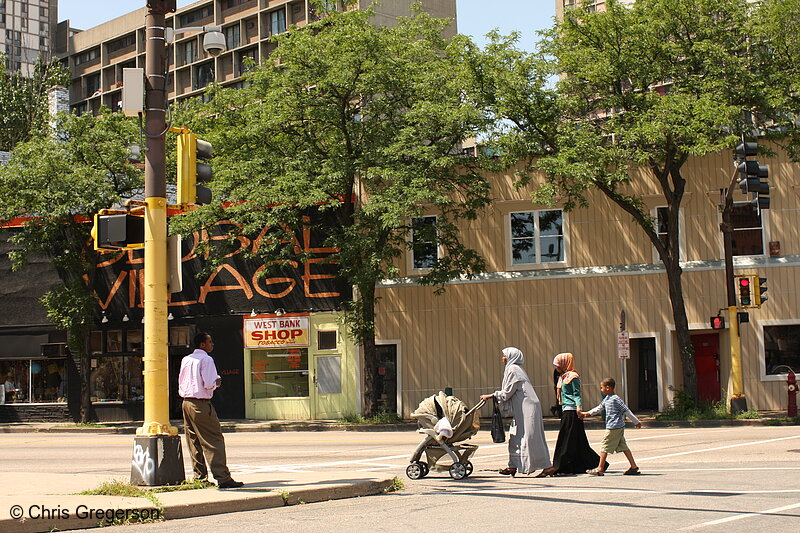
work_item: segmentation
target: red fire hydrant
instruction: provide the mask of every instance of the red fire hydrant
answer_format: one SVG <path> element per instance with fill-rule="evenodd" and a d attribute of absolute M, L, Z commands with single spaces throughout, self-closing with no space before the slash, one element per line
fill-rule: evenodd
<path fill-rule="evenodd" d="M 792 370 L 789 370 L 787 375 L 788 395 L 788 418 L 796 417 L 798 413 L 796 400 L 798 387 L 795 374 Z"/>

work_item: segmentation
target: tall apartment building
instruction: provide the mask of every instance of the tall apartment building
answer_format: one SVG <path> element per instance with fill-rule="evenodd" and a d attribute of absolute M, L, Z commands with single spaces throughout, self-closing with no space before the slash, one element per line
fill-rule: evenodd
<path fill-rule="evenodd" d="M 50 54 L 57 21 L 57 0 L 0 0 L 0 52 L 8 57 L 10 70 L 20 71 L 25 75 L 31 75 L 36 61 L 40 54 L 46 57 Z"/>
<path fill-rule="evenodd" d="M 234 87 L 241 83 L 247 58 L 259 61 L 269 56 L 276 46 L 268 38 L 285 31 L 292 25 L 302 26 L 314 20 L 316 16 L 309 0 L 200 0 L 167 16 L 166 25 L 176 28 L 221 24 L 226 39 L 227 51 L 214 58 L 202 49 L 202 35 L 196 33 L 182 34 L 168 49 L 168 88 L 170 100 L 198 96 L 212 82 Z M 145 7 L 85 31 L 70 29 L 59 57 L 66 61 L 72 73 L 70 92 L 70 107 L 78 113 L 89 112 L 96 113 L 102 104 L 116 110 L 121 102 L 122 72 L 124 68 L 145 66 Z M 375 24 L 391 25 L 400 17 L 408 15 L 413 0 L 387 0 L 376 8 Z M 435 17 L 454 19 L 448 34 L 456 34 L 456 0 L 423 0 L 423 7 Z M 358 0 L 355 9 L 366 9 L 373 0 Z M 59 25 L 59 31 L 69 25 L 67 20 Z"/>

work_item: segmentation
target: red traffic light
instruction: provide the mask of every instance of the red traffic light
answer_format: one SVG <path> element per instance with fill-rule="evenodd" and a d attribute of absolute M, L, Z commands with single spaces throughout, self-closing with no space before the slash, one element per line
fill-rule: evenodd
<path fill-rule="evenodd" d="M 744 278 L 740 278 L 739 285 L 742 287 L 749 287 L 750 283 L 750 282 L 749 278 L 743 277 Z"/>

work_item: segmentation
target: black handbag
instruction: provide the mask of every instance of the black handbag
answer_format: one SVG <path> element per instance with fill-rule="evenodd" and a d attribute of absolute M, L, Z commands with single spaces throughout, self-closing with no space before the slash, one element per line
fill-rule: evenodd
<path fill-rule="evenodd" d="M 493 412 L 491 428 L 491 435 L 494 443 L 503 443 L 506 439 L 501 412 L 500 412 L 497 400 L 493 397 Z"/>

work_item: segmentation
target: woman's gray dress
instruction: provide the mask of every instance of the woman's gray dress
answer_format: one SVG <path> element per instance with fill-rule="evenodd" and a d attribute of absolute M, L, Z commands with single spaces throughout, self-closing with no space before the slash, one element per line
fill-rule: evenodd
<path fill-rule="evenodd" d="M 552 466 L 549 452 L 545 438 L 542 412 L 540 402 L 526 373 L 517 363 L 523 363 L 522 353 L 516 350 L 519 356 L 512 359 L 507 353 L 508 361 L 505 369 L 502 388 L 494 393 L 494 397 L 506 407 L 510 405 L 513 411 L 513 420 L 509 432 L 509 467 L 516 468 L 518 472 L 528 474 L 540 469 L 546 469 Z"/>

